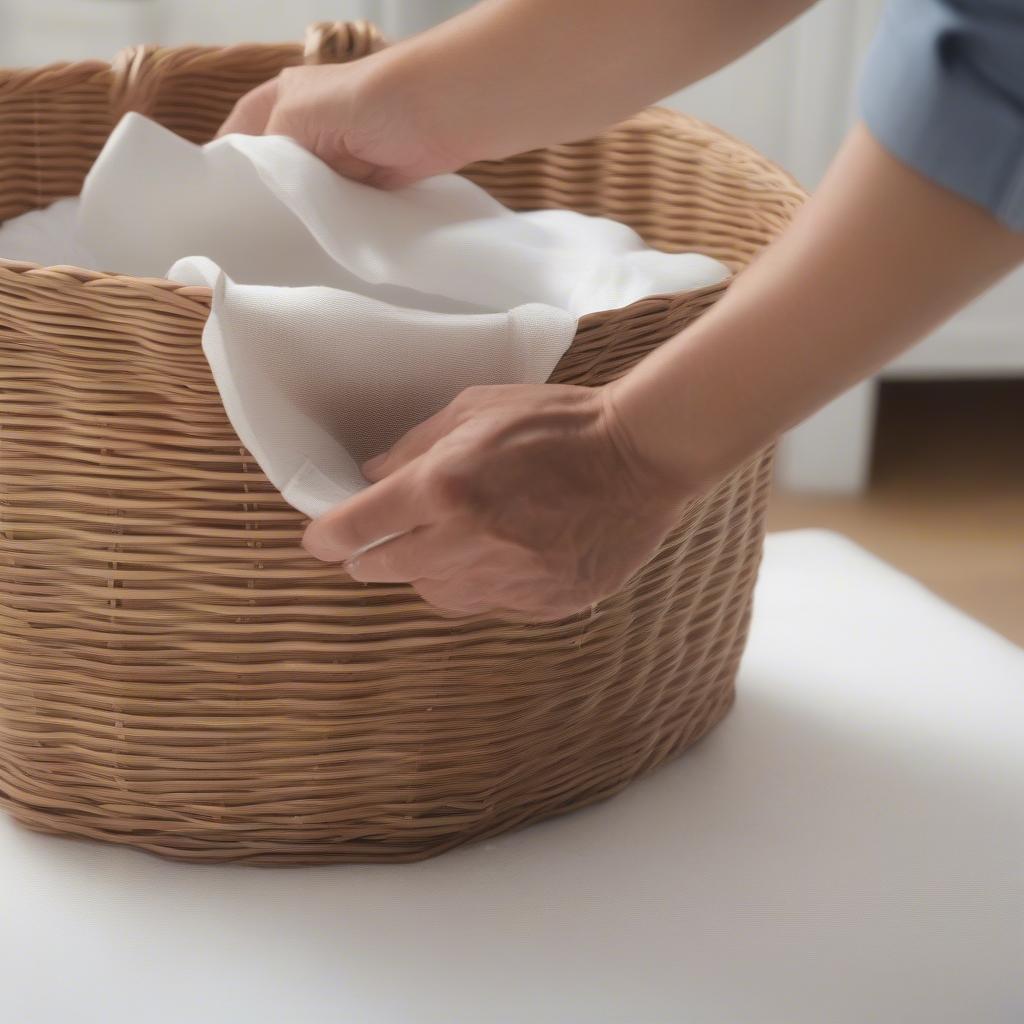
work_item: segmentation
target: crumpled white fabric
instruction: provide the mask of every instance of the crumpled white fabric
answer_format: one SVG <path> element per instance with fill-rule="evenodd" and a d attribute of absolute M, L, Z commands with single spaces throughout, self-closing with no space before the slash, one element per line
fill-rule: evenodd
<path fill-rule="evenodd" d="M 543 383 L 573 339 L 578 316 L 622 306 L 645 296 L 705 287 L 728 276 L 725 266 L 703 255 L 656 253 L 622 223 L 560 210 L 514 213 L 457 174 L 437 177 L 388 193 L 340 177 L 289 138 L 232 135 L 198 147 L 139 114 L 127 114 L 117 126 L 87 177 L 80 200 L 66 199 L 0 226 L 0 256 L 49 264 L 67 263 L 212 287 L 214 298 L 202 345 L 232 425 L 268 477 L 290 504 L 313 519 L 367 485 L 357 467 L 473 384 Z"/>

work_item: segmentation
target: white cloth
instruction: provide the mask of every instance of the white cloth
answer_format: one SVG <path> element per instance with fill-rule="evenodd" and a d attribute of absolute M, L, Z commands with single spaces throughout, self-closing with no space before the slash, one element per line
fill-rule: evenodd
<path fill-rule="evenodd" d="M 769 536 L 734 710 L 709 736 L 679 758 L 605 803 L 415 865 L 260 869 L 179 864 L 99 843 L 63 841 L 27 832 L 0 816 L 0 984 L 4 1020 L 14 1024 L 179 1024 L 183 1021 L 259 1024 L 680 1024 L 1020 1024 L 1024 1017 L 1021 927 L 1024 920 L 1024 653 L 842 538 L 816 531 Z"/>
<path fill-rule="evenodd" d="M 579 315 L 622 306 L 648 295 L 713 285 L 729 274 L 723 265 L 702 255 L 656 253 L 624 224 L 561 210 L 513 213 L 466 179 L 448 174 L 388 193 L 340 177 L 294 142 L 282 137 L 230 136 L 199 147 L 138 114 L 129 114 L 118 124 L 85 181 L 79 205 L 68 199 L 0 228 L 0 256 L 87 266 L 213 287 L 214 301 L 202 344 L 232 425 L 267 475 L 292 505 L 313 518 L 366 485 L 356 464 L 386 449 L 412 426 L 443 407 L 471 383 L 543 383 L 571 342 Z M 46 251 L 46 213 L 54 215 L 54 253 Z"/>
<path fill-rule="evenodd" d="M 47 207 L 30 211 L 0 225 L 0 258 L 19 260 L 49 266 L 64 265 L 98 269 L 97 258 L 94 252 L 83 244 L 78 234 L 78 215 L 80 200 L 74 197 L 57 200 Z"/>

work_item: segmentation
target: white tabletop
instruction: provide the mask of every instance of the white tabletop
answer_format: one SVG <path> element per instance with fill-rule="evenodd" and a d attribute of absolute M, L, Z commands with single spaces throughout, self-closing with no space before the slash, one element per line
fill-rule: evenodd
<path fill-rule="evenodd" d="M 770 537 L 737 705 L 725 722 L 692 751 L 603 805 L 425 863 L 407 866 L 266 869 L 179 865 L 111 846 L 36 836 L 0 818 L 0 1016 L 5 1024 L 206 1024 L 506 1024 L 663 1024 L 872 1024 L 1017 1024 L 1024 1019 L 1024 652 L 937 600 L 912 582 L 833 534 L 801 532 Z"/>

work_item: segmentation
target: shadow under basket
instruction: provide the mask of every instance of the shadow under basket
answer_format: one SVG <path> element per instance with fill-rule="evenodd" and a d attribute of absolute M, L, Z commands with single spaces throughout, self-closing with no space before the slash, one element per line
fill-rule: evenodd
<path fill-rule="evenodd" d="M 587 613 L 544 626 L 441 618 L 404 585 L 362 585 L 299 548 L 305 521 L 269 483 L 228 422 L 200 344 L 210 292 L 165 281 L 0 260 L 0 806 L 33 829 L 124 844 L 182 860 L 283 864 L 414 860 L 605 798 L 698 739 L 723 717 L 731 703 L 762 546 L 772 452 L 763 451 L 690 506 L 662 547 L 628 585 Z M 805 197 L 790 177 L 746 146 L 697 121 L 666 110 L 649 110 L 591 140 L 470 167 L 467 175 L 513 209 L 563 207 L 624 221 L 658 249 L 703 252 L 739 270 L 786 225 Z M 195 142 L 209 139 L 242 93 L 289 65 L 355 59 L 380 44 L 371 25 L 326 23 L 311 26 L 306 45 L 134 49 L 114 60 L 0 72 L 0 221 L 75 193 L 112 127 L 126 110 L 140 110 Z M 721 285 L 694 293 L 658 296 L 586 317 L 551 380 L 590 386 L 611 381 L 707 309 L 725 289 Z"/>

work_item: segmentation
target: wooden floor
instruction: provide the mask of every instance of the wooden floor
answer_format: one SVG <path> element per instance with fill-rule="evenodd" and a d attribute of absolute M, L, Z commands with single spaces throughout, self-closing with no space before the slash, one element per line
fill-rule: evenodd
<path fill-rule="evenodd" d="M 856 498 L 817 498 L 776 493 L 769 510 L 769 529 L 776 530 L 810 526 L 827 527 L 847 536 L 920 581 L 946 599 L 1024 647 L 1024 380 L 972 382 L 893 382 L 883 385 L 871 485 L 866 495 Z"/>

